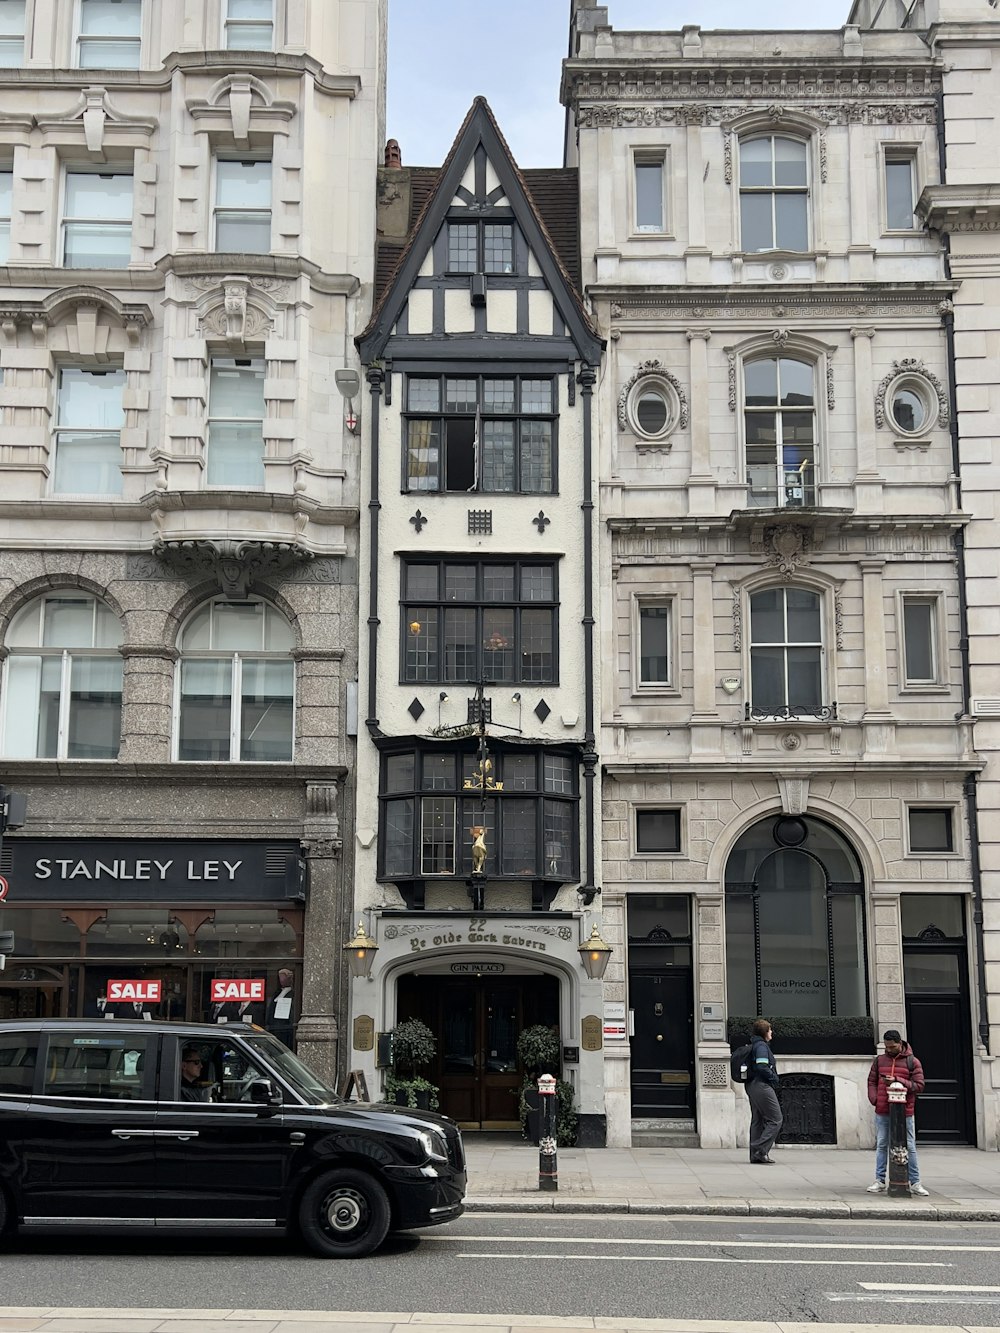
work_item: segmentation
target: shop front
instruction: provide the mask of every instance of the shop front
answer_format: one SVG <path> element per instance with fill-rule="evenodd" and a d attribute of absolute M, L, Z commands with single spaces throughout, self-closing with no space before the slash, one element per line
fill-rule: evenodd
<path fill-rule="evenodd" d="M 372 913 L 377 949 L 371 977 L 354 980 L 351 1065 L 362 1071 L 374 1096 L 382 1083 L 378 1036 L 404 1019 L 419 1018 L 429 1026 L 436 1039 L 435 1059 L 421 1073 L 438 1088 L 441 1109 L 470 1131 L 516 1131 L 520 1129 L 519 1101 L 526 1072 L 518 1058 L 517 1041 L 523 1029 L 540 1024 L 557 1032 L 561 1054 L 560 1077 L 573 1086 L 578 1120 L 578 1144 L 603 1147 L 605 1137 L 602 986 L 587 976 L 581 964 L 584 922 L 580 912 L 470 914 L 458 911 L 437 914 L 385 911 Z"/>
<path fill-rule="evenodd" d="M 206 1021 L 255 1021 L 290 1041 L 300 1006 L 305 889 L 300 848 L 295 841 L 35 839 L 9 836 L 3 845 L 3 872 L 11 887 L 3 909 L 4 928 L 14 932 L 16 946 L 0 979 L 0 1018 L 101 1016 Z"/>

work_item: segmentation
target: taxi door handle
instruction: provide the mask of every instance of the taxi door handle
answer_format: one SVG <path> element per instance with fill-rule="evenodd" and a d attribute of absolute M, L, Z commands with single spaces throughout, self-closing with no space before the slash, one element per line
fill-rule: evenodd
<path fill-rule="evenodd" d="M 304 1132 L 299 1131 L 290 1133 L 290 1143 L 295 1146 L 300 1146 L 304 1144 L 306 1140 L 306 1136 Z"/>
<path fill-rule="evenodd" d="M 131 1129 L 115 1129 L 111 1131 L 113 1136 L 123 1140 L 127 1140 L 133 1137 L 154 1137 L 160 1132 L 155 1130 Z"/>
<path fill-rule="evenodd" d="M 164 1130 L 154 1131 L 156 1136 L 186 1141 L 199 1136 L 199 1132 L 192 1130 L 170 1131 Z"/>

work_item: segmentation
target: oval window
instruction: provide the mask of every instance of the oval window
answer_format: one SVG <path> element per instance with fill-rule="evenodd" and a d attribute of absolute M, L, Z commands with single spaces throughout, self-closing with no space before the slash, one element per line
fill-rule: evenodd
<path fill-rule="evenodd" d="M 927 419 L 927 408 L 922 396 L 910 387 L 900 387 L 893 392 L 891 406 L 891 416 L 898 429 L 907 433 L 917 433 L 924 429 Z"/>
<path fill-rule="evenodd" d="M 645 435 L 659 435 L 665 428 L 668 422 L 670 413 L 664 397 L 658 391 L 646 389 L 639 398 L 635 408 L 637 424 Z"/>

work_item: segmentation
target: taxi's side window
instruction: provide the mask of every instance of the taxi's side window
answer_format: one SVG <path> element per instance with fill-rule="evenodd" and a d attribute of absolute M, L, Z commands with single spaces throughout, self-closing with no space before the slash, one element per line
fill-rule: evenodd
<path fill-rule="evenodd" d="M 182 1100 L 205 1101 L 215 1104 L 248 1103 L 252 1101 L 251 1088 L 255 1082 L 270 1078 L 270 1074 L 238 1043 L 231 1041 L 210 1040 L 196 1042 L 201 1061 L 200 1073 L 189 1067 L 186 1076 L 193 1081 L 192 1095 L 185 1097 L 181 1087 Z M 196 1095 L 193 1089 L 205 1089 L 207 1094 Z"/>
<path fill-rule="evenodd" d="M 33 1089 L 38 1048 L 38 1035 L 29 1033 L 10 1033 L 0 1035 L 0 1094 L 30 1095 Z"/>
<path fill-rule="evenodd" d="M 155 1059 L 156 1036 L 143 1034 L 117 1036 L 103 1033 L 92 1036 L 79 1036 L 68 1034 L 49 1034 L 47 1045 L 42 1090 L 42 1095 L 115 1100 L 142 1100 L 147 1098 Z"/>

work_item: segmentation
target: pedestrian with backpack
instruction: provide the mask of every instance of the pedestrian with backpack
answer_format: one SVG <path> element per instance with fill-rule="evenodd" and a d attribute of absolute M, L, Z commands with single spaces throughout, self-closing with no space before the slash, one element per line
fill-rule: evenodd
<path fill-rule="evenodd" d="M 752 1108 L 750 1131 L 749 1159 L 752 1164 L 775 1164 L 769 1154 L 781 1129 L 783 1117 L 777 1095 L 779 1081 L 775 1060 L 769 1045 L 773 1036 L 770 1021 L 758 1016 L 753 1025 L 753 1038 L 746 1061 L 746 1092 Z"/>
<path fill-rule="evenodd" d="M 915 1140 L 915 1099 L 926 1087 L 922 1065 L 898 1030 L 890 1029 L 883 1033 L 884 1053 L 877 1056 L 873 1062 L 868 1075 L 868 1098 L 875 1109 L 876 1131 L 876 1153 L 875 1182 L 867 1188 L 869 1193 L 887 1193 L 887 1170 L 890 1127 L 889 1084 L 899 1081 L 907 1091 L 905 1107 L 908 1156 L 908 1176 L 911 1194 L 924 1197 L 930 1193 L 920 1182 Z"/>

